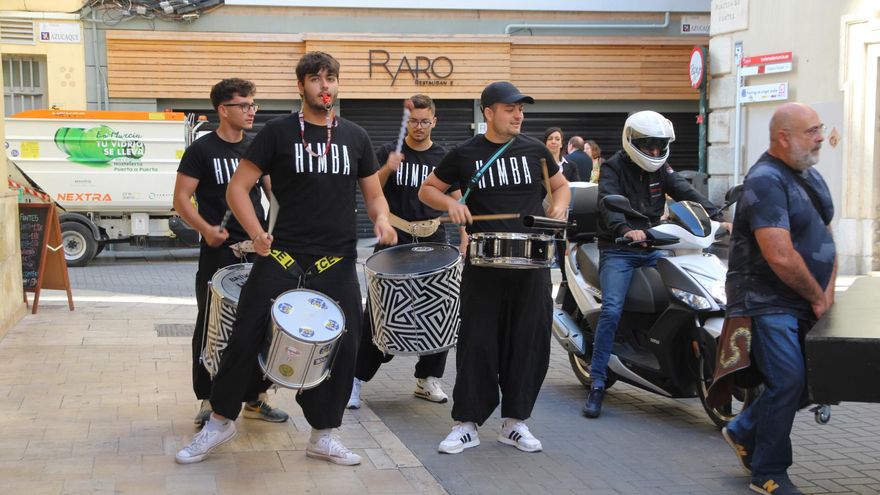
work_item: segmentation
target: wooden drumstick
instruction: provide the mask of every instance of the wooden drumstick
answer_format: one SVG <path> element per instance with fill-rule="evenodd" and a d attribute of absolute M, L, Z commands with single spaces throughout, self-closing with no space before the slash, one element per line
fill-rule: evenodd
<path fill-rule="evenodd" d="M 552 206 L 552 191 L 550 186 L 550 182 L 547 164 L 545 158 L 541 158 L 540 161 L 542 172 L 544 182 L 547 193 L 547 199 Z"/>
<path fill-rule="evenodd" d="M 503 214 L 492 214 L 476 215 L 472 216 L 472 221 L 495 220 L 499 220 L 520 218 L 521 215 L 517 213 L 507 213 Z M 441 216 L 438 220 L 445 223 L 451 222 L 450 217 L 446 216 Z"/>

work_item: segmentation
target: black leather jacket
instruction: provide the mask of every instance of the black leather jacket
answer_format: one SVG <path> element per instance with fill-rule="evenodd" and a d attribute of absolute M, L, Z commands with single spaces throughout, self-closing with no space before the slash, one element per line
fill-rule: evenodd
<path fill-rule="evenodd" d="M 615 238 L 620 237 L 630 230 L 644 230 L 658 224 L 665 210 L 666 194 L 678 201 L 688 200 L 700 203 L 713 220 L 722 220 L 721 210 L 693 188 L 687 180 L 674 171 L 668 164 L 651 173 L 645 171 L 632 161 L 624 151 L 620 150 L 601 166 L 598 197 L 600 213 L 597 228 L 600 249 L 612 246 Z M 602 199 L 608 195 L 621 195 L 627 197 L 631 203 L 633 209 L 647 216 L 648 221 L 636 218 L 627 218 L 623 214 L 607 211 L 602 205 Z"/>

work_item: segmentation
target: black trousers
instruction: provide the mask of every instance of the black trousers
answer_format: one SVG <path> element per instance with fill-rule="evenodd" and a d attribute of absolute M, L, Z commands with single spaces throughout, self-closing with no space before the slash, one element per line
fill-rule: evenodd
<path fill-rule="evenodd" d="M 210 297 L 208 290 L 208 284 L 217 270 L 240 262 L 253 261 L 247 259 L 243 261 L 235 255 L 229 247 L 225 246 L 214 248 L 201 244 L 199 260 L 195 283 L 195 288 L 198 312 L 192 340 L 192 375 L 193 389 L 197 399 L 202 400 L 209 399 L 211 392 L 211 376 L 201 362 L 201 353 L 203 345 L 204 331 Z M 248 390 L 246 400 L 256 400 L 259 393 L 267 389 Z"/>
<path fill-rule="evenodd" d="M 501 413 L 503 417 L 525 420 L 530 417 L 549 365 L 552 313 L 552 301 L 549 269 L 510 269 L 490 267 L 477 267 L 467 264 L 464 269 L 461 288 L 461 327 L 456 351 L 457 373 L 453 394 L 452 418 L 457 421 L 471 421 L 481 425 L 492 413 L 499 404 L 499 385 L 501 394 Z"/>
<path fill-rule="evenodd" d="M 381 365 L 392 360 L 395 355 L 383 353 L 373 342 L 373 329 L 369 297 L 363 315 L 363 324 L 361 332 L 361 339 L 355 371 L 355 378 L 368 382 L 373 378 Z M 414 377 L 422 379 L 429 377 L 442 377 L 444 372 L 449 350 L 438 353 L 420 356 L 415 366 Z M 418 242 L 428 242 L 447 243 L 448 238 L 442 223 L 437 231 L 429 237 L 418 238 Z M 396 228 L 398 236 L 398 245 L 416 243 L 416 238 Z M 374 249 L 374 254 L 391 246 L 377 244 Z"/>
<path fill-rule="evenodd" d="M 342 335 L 330 376 L 317 387 L 297 393 L 296 398 L 309 424 L 316 429 L 339 427 L 351 391 L 354 368 L 360 337 L 362 309 L 360 291 L 357 279 L 355 258 L 345 258 L 320 273 L 311 268 L 319 257 L 290 253 L 299 267 L 310 273 L 301 280 L 287 271 L 274 258 L 258 256 L 247 282 L 242 289 L 234 330 L 220 363 L 211 394 L 211 403 L 214 411 L 230 420 L 237 418 L 244 396 L 257 375 L 265 385 L 257 359 L 268 330 L 272 300 L 285 291 L 302 287 L 322 292 L 339 303 L 345 316 L 346 332 Z"/>

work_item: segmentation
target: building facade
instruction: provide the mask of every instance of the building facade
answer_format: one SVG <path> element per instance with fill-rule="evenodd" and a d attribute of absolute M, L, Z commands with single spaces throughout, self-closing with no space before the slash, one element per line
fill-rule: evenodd
<path fill-rule="evenodd" d="M 769 120 L 781 100 L 759 101 L 741 104 L 739 148 L 737 144 L 737 57 L 751 58 L 747 63 L 755 64 L 755 57 L 775 54 L 777 60 L 784 60 L 790 51 L 790 70 L 773 73 L 769 70 L 743 78 L 739 95 L 763 95 L 764 99 L 786 96 L 787 101 L 797 101 L 811 105 L 817 110 L 827 127 L 826 138 L 817 168 L 828 181 L 835 203 L 835 218 L 832 224 L 839 253 L 839 273 L 844 274 L 862 274 L 880 269 L 880 236 L 877 219 L 880 211 L 880 156 L 878 136 L 878 66 L 880 62 L 880 10 L 875 2 L 864 0 L 825 2 L 819 0 L 763 2 L 752 0 L 713 0 L 709 57 L 711 74 L 708 167 L 710 187 L 716 194 L 743 176 L 769 144 Z M 777 90 L 786 84 L 786 95 L 779 95 Z"/>
<path fill-rule="evenodd" d="M 52 107 L 78 109 L 85 107 L 85 54 L 82 41 L 82 26 L 76 13 L 83 3 L 77 0 L 0 0 L 0 61 L 3 70 L 0 76 L 4 97 L 0 107 L 5 117 L 22 110 Z M 27 312 L 22 294 L 21 252 L 19 238 L 18 211 L 19 191 L 2 187 L 0 191 L 0 292 L 5 295 L 0 300 L 0 337 Z M 12 171 L 4 153 L 0 158 L 0 175 L 5 179 Z M 0 135 L 6 136 L 4 122 L 0 119 Z"/>

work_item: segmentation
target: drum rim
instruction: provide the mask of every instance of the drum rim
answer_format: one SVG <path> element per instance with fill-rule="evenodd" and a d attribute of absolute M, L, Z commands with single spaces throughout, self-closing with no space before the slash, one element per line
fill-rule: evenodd
<path fill-rule="evenodd" d="M 311 344 L 324 344 L 331 343 L 341 338 L 347 331 L 345 314 L 340 305 L 330 296 L 322 292 L 311 289 L 303 288 L 297 288 L 284 291 L 276 296 L 272 300 L 272 305 L 269 312 L 272 326 L 278 329 L 295 340 Z M 290 333 L 283 327 L 279 325 L 274 315 L 275 302 L 283 295 L 292 292 L 307 292 L 321 295 L 333 304 L 339 311 L 341 318 L 340 330 L 335 337 L 327 340 L 303 340 L 296 336 Z"/>
<path fill-rule="evenodd" d="M 372 254 L 364 261 L 364 272 L 368 275 L 381 279 L 387 279 L 402 280 L 420 278 L 430 276 L 447 271 L 454 268 L 463 262 L 463 257 L 461 251 L 455 246 L 440 242 L 420 242 L 418 243 L 403 244 L 379 251 Z M 438 268 L 420 272 L 401 274 L 385 274 L 374 270 L 368 266 L 370 259 L 380 254 L 388 254 L 389 249 L 407 246 L 413 247 L 418 245 L 434 245 L 453 249 L 459 253 L 458 256 L 449 263 Z"/>
<path fill-rule="evenodd" d="M 451 263 L 440 268 L 429 271 L 403 274 L 387 274 L 375 271 L 365 265 L 364 268 L 365 273 L 370 277 L 374 277 L 378 279 L 403 280 L 408 280 L 428 277 L 455 269 L 463 263 L 463 257 L 460 253 L 459 256 Z"/>
<path fill-rule="evenodd" d="M 470 238 L 478 240 L 481 239 L 496 238 L 508 240 L 539 240 L 548 242 L 554 240 L 553 236 L 545 234 L 508 232 L 479 232 L 468 235 Z"/>
<path fill-rule="evenodd" d="M 535 264 L 532 258 L 514 257 L 497 257 L 490 260 L 480 257 L 472 257 L 470 260 L 470 264 L 474 266 L 520 269 L 536 269 L 551 268 L 553 267 L 552 260 L 548 260 L 548 264 Z M 512 260 L 529 260 L 526 262 L 511 261 Z"/>
<path fill-rule="evenodd" d="M 232 301 L 237 305 L 240 298 L 234 299 L 227 294 L 223 294 L 215 291 L 214 287 L 218 287 L 222 286 L 218 283 L 215 284 L 215 280 L 222 281 L 223 276 L 217 279 L 217 276 L 224 272 L 230 271 L 234 267 L 249 265 L 252 270 L 253 263 L 237 263 L 217 269 L 208 282 L 209 288 L 212 295 L 216 293 L 222 301 Z M 249 278 L 250 269 L 247 273 Z"/>

